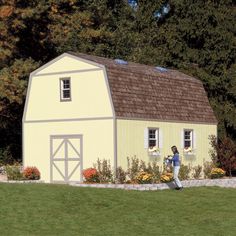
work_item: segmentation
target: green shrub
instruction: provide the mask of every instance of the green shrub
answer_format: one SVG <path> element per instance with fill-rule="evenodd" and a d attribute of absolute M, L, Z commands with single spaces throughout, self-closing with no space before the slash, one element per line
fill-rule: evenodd
<path fill-rule="evenodd" d="M 152 182 L 154 183 L 158 183 L 160 182 L 160 178 L 161 174 L 160 171 L 160 167 L 158 166 L 156 161 L 154 161 L 150 163 L 149 161 L 146 171 L 146 172 L 152 175 Z"/>
<path fill-rule="evenodd" d="M 189 176 L 191 171 L 191 167 L 186 165 L 181 164 L 180 168 L 179 175 L 180 180 L 185 180 L 189 179 Z"/>
<path fill-rule="evenodd" d="M 201 165 L 199 165 L 194 167 L 193 168 L 193 178 L 195 179 L 199 179 L 201 176 L 202 169 L 203 169 Z"/>
<path fill-rule="evenodd" d="M 139 171 L 141 171 L 146 172 L 147 170 L 147 166 L 145 162 L 146 161 L 140 160 L 139 163 L 140 163 L 139 166 Z"/>
<path fill-rule="evenodd" d="M 125 183 L 126 181 L 126 173 L 123 169 L 123 168 L 119 166 L 120 167 L 117 167 L 116 171 L 116 175 L 115 182 L 121 184 Z"/>
<path fill-rule="evenodd" d="M 14 159 L 11 152 L 10 147 L 10 146 L 5 147 L 7 148 L 1 148 L 0 151 L 0 165 L 12 164 L 14 161 Z"/>
<path fill-rule="evenodd" d="M 21 180 L 23 179 L 23 175 L 21 170 L 22 168 L 20 164 L 18 163 L 13 164 L 15 165 L 7 165 L 6 168 L 6 172 L 8 180 Z"/>
<path fill-rule="evenodd" d="M 0 175 L 5 175 L 6 173 L 6 166 L 0 166 Z"/>
<path fill-rule="evenodd" d="M 127 158 L 128 165 L 127 174 L 128 176 L 131 181 L 131 182 L 135 182 L 136 178 L 136 177 L 140 171 L 140 162 L 138 158 L 136 157 L 132 157 L 131 160 L 128 156 Z"/>
<path fill-rule="evenodd" d="M 146 173 L 151 175 L 152 176 L 151 181 L 153 183 L 159 183 L 160 181 L 160 169 L 156 161 L 148 162 L 146 165 L 145 161 L 141 160 L 140 160 L 136 157 L 132 157 L 131 160 L 128 156 L 127 158 L 128 166 L 127 174 L 131 182 L 137 182 L 137 176 L 139 176 L 141 172 L 146 172 Z M 144 175 L 145 177 L 147 176 L 145 175 Z M 141 183 L 140 180 L 139 182 Z"/>
<path fill-rule="evenodd" d="M 101 160 L 98 157 L 97 163 L 93 165 L 97 170 L 98 174 L 98 178 L 100 183 L 105 183 L 112 182 L 113 178 L 112 170 L 111 168 L 110 161 L 109 161 L 105 159 Z"/>
<path fill-rule="evenodd" d="M 213 162 L 207 161 L 205 163 L 204 161 L 203 168 L 204 178 L 211 178 L 211 171 L 215 166 Z"/>

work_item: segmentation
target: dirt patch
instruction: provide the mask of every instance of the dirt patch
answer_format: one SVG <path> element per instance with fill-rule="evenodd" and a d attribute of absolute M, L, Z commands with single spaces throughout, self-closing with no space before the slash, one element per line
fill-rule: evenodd
<path fill-rule="evenodd" d="M 0 183 L 2 181 L 6 181 L 7 180 L 7 176 L 2 174 L 0 174 Z"/>

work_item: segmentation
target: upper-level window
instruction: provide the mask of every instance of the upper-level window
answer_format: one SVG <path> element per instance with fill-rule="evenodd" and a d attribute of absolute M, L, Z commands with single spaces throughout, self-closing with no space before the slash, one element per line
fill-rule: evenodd
<path fill-rule="evenodd" d="M 61 101 L 70 101 L 71 99 L 71 85 L 70 78 L 61 78 L 60 81 L 60 91 Z"/>
<path fill-rule="evenodd" d="M 158 129 L 150 128 L 148 130 L 148 147 L 151 148 L 155 147 L 159 147 L 159 131 Z"/>
<path fill-rule="evenodd" d="M 193 148 L 193 130 L 184 130 L 184 147 L 185 149 L 189 148 Z"/>

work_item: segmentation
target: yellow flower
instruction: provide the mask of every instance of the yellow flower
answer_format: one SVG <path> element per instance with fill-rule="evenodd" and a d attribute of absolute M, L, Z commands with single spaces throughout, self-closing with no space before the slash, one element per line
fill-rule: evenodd
<path fill-rule="evenodd" d="M 161 182 L 170 182 L 172 179 L 172 174 L 170 173 L 166 174 L 161 175 Z"/>
<path fill-rule="evenodd" d="M 225 174 L 226 173 L 223 169 L 219 168 L 212 168 L 211 173 L 210 171 L 211 177 L 212 178 L 216 178 L 223 177 Z"/>
<path fill-rule="evenodd" d="M 225 171 L 223 169 L 219 168 L 214 168 L 211 170 L 211 174 L 225 174 Z"/>
<path fill-rule="evenodd" d="M 136 177 L 136 180 L 141 183 L 150 183 L 151 179 L 152 179 L 153 175 L 143 171 L 141 172 L 139 172 Z"/>

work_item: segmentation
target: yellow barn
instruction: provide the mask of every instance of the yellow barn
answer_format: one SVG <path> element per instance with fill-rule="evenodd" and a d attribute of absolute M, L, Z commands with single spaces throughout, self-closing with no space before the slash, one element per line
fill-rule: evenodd
<path fill-rule="evenodd" d="M 209 135 L 217 135 L 217 122 L 202 84 L 199 80 L 174 70 L 128 62 L 118 59 L 113 60 L 84 54 L 65 53 L 31 73 L 28 88 L 23 118 L 23 166 L 37 166 L 41 173 L 41 179 L 47 182 L 59 182 L 82 181 L 82 170 L 92 166 L 99 159 L 109 159 L 113 167 L 121 166 L 127 169 L 127 157 L 137 157 L 147 162 L 155 160 L 162 166 L 164 156 L 171 154 L 171 146 L 176 145 L 180 152 L 182 162 L 193 166 L 202 165 L 204 161 L 210 160 L 209 152 L 210 148 Z"/>

